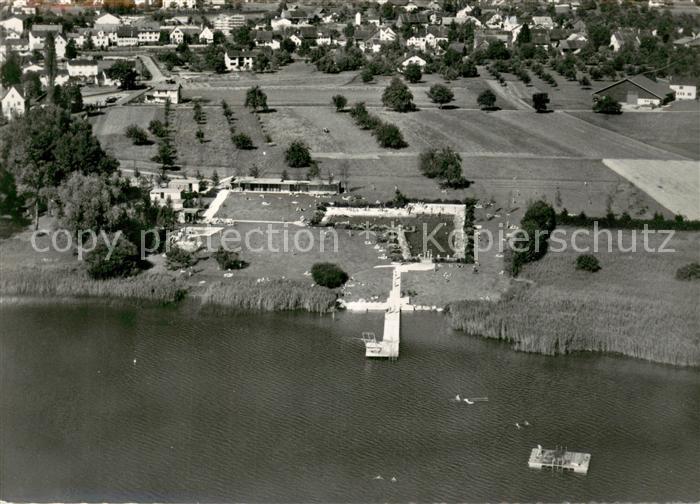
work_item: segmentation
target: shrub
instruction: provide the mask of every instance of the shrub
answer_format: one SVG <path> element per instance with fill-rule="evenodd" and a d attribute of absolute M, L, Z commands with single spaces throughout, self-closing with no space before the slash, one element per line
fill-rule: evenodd
<path fill-rule="evenodd" d="M 237 252 L 227 250 L 222 246 L 218 247 L 220 248 L 211 256 L 215 259 L 221 270 L 234 270 L 243 269 L 247 264 L 245 261 L 241 260 Z"/>
<path fill-rule="evenodd" d="M 245 150 L 250 150 L 254 148 L 254 145 L 250 136 L 244 133 L 240 133 L 232 136 L 232 140 L 234 144 L 238 149 Z"/>
<path fill-rule="evenodd" d="M 103 241 L 100 241 L 93 251 L 86 255 L 87 272 L 91 278 L 101 280 L 118 277 L 127 277 L 138 273 L 140 261 L 138 251 L 136 246 L 124 237 L 119 237 L 114 247 L 111 251 Z"/>
<path fill-rule="evenodd" d="M 157 137 L 162 138 L 166 137 L 168 135 L 168 131 L 164 123 L 159 120 L 155 119 L 149 122 L 148 130 Z"/>
<path fill-rule="evenodd" d="M 681 280 L 687 280 L 687 281 L 700 279 L 700 263 L 693 262 L 678 269 L 676 273 L 676 279 Z"/>
<path fill-rule="evenodd" d="M 547 106 L 550 101 L 547 93 L 536 93 L 532 95 L 532 100 L 534 109 L 539 113 L 547 111 Z"/>
<path fill-rule="evenodd" d="M 597 113 L 608 114 L 621 114 L 621 104 L 611 97 L 612 96 L 605 95 L 594 100 L 593 111 Z"/>
<path fill-rule="evenodd" d="M 332 97 L 332 101 L 337 111 L 339 112 L 343 110 L 347 104 L 347 98 L 346 98 L 342 95 L 336 95 Z"/>
<path fill-rule="evenodd" d="M 363 69 L 360 75 L 363 82 L 368 83 L 372 81 L 374 77 L 374 74 L 370 68 L 366 68 L 364 69 Z"/>
<path fill-rule="evenodd" d="M 150 145 L 152 142 L 149 140 L 147 132 L 143 129 L 134 124 L 132 124 L 126 128 L 125 132 L 125 136 L 130 139 L 131 139 L 134 145 Z"/>
<path fill-rule="evenodd" d="M 583 254 L 578 257 L 576 261 L 576 269 L 591 272 L 595 272 L 600 271 L 601 267 L 598 260 L 595 256 L 587 254 Z"/>
<path fill-rule="evenodd" d="M 171 270 L 176 270 L 190 267 L 197 263 L 193 254 L 179 247 L 173 246 L 166 254 L 166 267 Z"/>
<path fill-rule="evenodd" d="M 313 279 L 317 285 L 329 288 L 336 288 L 342 286 L 348 279 L 348 275 L 340 267 L 335 264 L 329 263 L 317 263 L 312 266 L 311 272 Z"/>
<path fill-rule="evenodd" d="M 292 142 L 285 153 L 285 158 L 288 166 L 295 168 L 305 167 L 309 166 L 312 160 L 308 146 L 302 141 L 298 140 Z"/>
<path fill-rule="evenodd" d="M 386 123 L 382 123 L 373 131 L 380 145 L 385 148 L 400 149 L 406 147 L 407 145 L 399 128 L 392 124 Z"/>
<path fill-rule="evenodd" d="M 438 150 L 434 148 L 424 152 L 419 157 L 419 168 L 422 174 L 429 178 L 436 178 L 441 180 L 443 185 L 447 187 L 458 188 L 468 187 L 469 183 L 463 176 L 462 165 L 462 159 L 460 155 L 449 147 Z"/>
<path fill-rule="evenodd" d="M 196 132 L 196 136 L 197 140 L 201 143 L 203 143 L 205 138 L 204 131 L 200 128 L 198 128 Z"/>

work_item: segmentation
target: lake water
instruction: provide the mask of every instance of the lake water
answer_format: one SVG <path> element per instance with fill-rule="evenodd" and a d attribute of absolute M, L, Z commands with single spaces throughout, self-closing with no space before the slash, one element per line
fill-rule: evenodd
<path fill-rule="evenodd" d="M 670 500 L 700 500 L 700 372 L 621 358 L 585 355 L 552 358 L 513 352 L 504 344 L 451 332 L 441 314 L 403 315 L 401 358 L 395 363 L 365 360 L 360 334 L 367 329 L 381 334 L 382 316 L 342 314 L 334 318 L 300 314 L 206 314 L 189 307 L 171 308 L 117 307 L 102 303 L 44 304 L 0 305 L 0 499 L 15 501 L 180 501 L 317 502 Z M 588 476 L 529 470 L 527 464 L 529 453 L 537 444 L 593 453 Z M 449 402 L 457 392 L 467 397 L 488 396 L 489 401 L 471 406 Z M 532 425 L 519 430 L 513 424 L 526 420 Z"/>

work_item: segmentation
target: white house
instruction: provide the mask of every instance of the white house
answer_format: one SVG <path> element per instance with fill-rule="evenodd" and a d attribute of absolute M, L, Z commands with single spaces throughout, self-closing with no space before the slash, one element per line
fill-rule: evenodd
<path fill-rule="evenodd" d="M 117 31 L 117 47 L 131 47 L 139 45 L 138 31 L 137 29 L 129 26 L 121 26 Z"/>
<path fill-rule="evenodd" d="M 182 191 L 176 187 L 155 187 L 150 192 L 150 200 L 160 206 L 166 206 L 170 202 L 174 210 L 183 210 L 183 204 L 181 194 Z"/>
<path fill-rule="evenodd" d="M 212 22 L 214 30 L 221 30 L 224 34 L 228 34 L 232 30 L 240 27 L 245 26 L 246 22 L 245 16 L 238 14 L 231 15 L 219 14 L 214 18 Z"/>
<path fill-rule="evenodd" d="M 473 10 L 473 6 L 467 6 L 462 9 L 458 11 L 455 15 L 456 18 L 463 18 L 472 17 L 470 16 Z"/>
<path fill-rule="evenodd" d="M 214 34 L 212 30 L 208 27 L 204 27 L 200 33 L 198 37 L 200 43 L 204 43 L 209 44 L 213 43 L 214 39 Z"/>
<path fill-rule="evenodd" d="M 272 31 L 257 31 L 255 34 L 255 45 L 259 47 L 269 47 L 274 50 L 279 49 L 281 46 L 279 40 L 274 39 Z"/>
<path fill-rule="evenodd" d="M 171 44 L 179 44 L 183 42 L 185 38 L 185 34 L 181 28 L 180 27 L 176 27 L 171 31 L 169 35 L 169 39 Z"/>
<path fill-rule="evenodd" d="M 238 72 L 243 71 L 250 71 L 253 69 L 254 57 L 254 52 L 236 51 L 230 53 L 226 51 L 224 60 L 226 67 L 229 71 L 234 71 Z"/>
<path fill-rule="evenodd" d="M 122 24 L 121 18 L 110 13 L 106 13 L 95 19 L 94 24 L 93 22 L 94 27 L 98 28 L 102 27 L 106 25 L 109 26 L 114 26 Z"/>
<path fill-rule="evenodd" d="M 160 29 L 156 27 L 141 27 L 138 32 L 138 44 L 144 45 L 158 43 L 160 39 Z"/>
<path fill-rule="evenodd" d="M 392 42 L 397 39 L 397 35 L 395 31 L 389 26 L 385 26 L 380 28 L 379 33 L 379 37 L 380 41 L 385 42 Z"/>
<path fill-rule="evenodd" d="M 291 20 L 284 18 L 273 18 L 270 23 L 273 31 L 279 31 L 287 29 L 293 26 L 293 24 Z"/>
<path fill-rule="evenodd" d="M 177 104 L 180 102 L 181 94 L 181 84 L 169 84 L 165 83 L 155 86 L 151 93 L 147 94 L 145 98 L 145 101 L 153 103 L 164 103 L 169 100 L 172 104 Z"/>
<path fill-rule="evenodd" d="M 22 19 L 16 16 L 9 17 L 11 18 L 0 21 L 0 26 L 6 30 L 6 36 L 9 36 L 11 34 L 15 36 L 13 38 L 20 37 L 24 30 L 24 24 Z"/>
<path fill-rule="evenodd" d="M 632 30 L 625 29 L 616 31 L 611 35 L 610 44 L 613 48 L 613 52 L 619 52 L 623 46 L 628 46 L 633 48 L 637 48 L 640 44 L 640 40 L 636 31 Z"/>
<path fill-rule="evenodd" d="M 419 56 L 415 55 L 409 57 L 402 61 L 401 66 L 401 70 L 405 69 L 407 67 L 412 64 L 414 64 L 418 65 L 422 68 L 424 68 L 427 64 L 427 63 L 424 59 Z"/>
<path fill-rule="evenodd" d="M 67 61 L 66 66 L 67 70 L 70 77 L 93 79 L 98 75 L 98 65 L 96 60 L 80 59 L 75 59 Z"/>
<path fill-rule="evenodd" d="M 670 87 L 675 93 L 676 100 L 695 100 L 697 96 L 696 90 L 697 85 L 688 83 L 681 81 L 671 80 Z"/>
<path fill-rule="evenodd" d="M 0 96 L 2 96 L 1 102 L 2 106 L 2 114 L 7 120 L 11 120 L 13 118 L 24 114 L 26 105 L 25 99 L 20 91 L 15 86 L 11 86 L 6 92 L 0 88 Z"/>
<path fill-rule="evenodd" d="M 550 16 L 532 16 L 532 22 L 533 28 L 540 28 L 548 30 L 552 30 L 555 26 L 554 22 Z"/>

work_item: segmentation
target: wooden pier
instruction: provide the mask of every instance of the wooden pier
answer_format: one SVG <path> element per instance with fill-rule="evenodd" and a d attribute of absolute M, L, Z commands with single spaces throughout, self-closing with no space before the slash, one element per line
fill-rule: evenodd
<path fill-rule="evenodd" d="M 528 464 L 529 468 L 542 469 L 549 469 L 563 471 L 571 471 L 581 474 L 587 474 L 590 462 L 591 455 L 587 453 L 577 452 L 571 452 L 561 448 L 553 449 L 543 449 L 540 445 L 536 448 L 532 449 Z"/>

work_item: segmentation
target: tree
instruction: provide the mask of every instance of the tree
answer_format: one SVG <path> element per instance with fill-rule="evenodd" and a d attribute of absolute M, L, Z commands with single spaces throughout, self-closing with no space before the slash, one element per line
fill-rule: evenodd
<path fill-rule="evenodd" d="M 266 111 L 268 110 L 267 100 L 267 96 L 264 92 L 258 85 L 252 87 L 246 92 L 245 108 L 252 108 L 255 113 L 259 109 Z"/>
<path fill-rule="evenodd" d="M 444 85 L 440 84 L 434 84 L 429 90 L 427 94 L 430 99 L 434 103 L 438 104 L 440 109 L 442 109 L 444 105 L 453 101 L 454 99 L 454 94 L 450 88 Z"/>
<path fill-rule="evenodd" d="M 468 187 L 469 183 L 463 176 L 462 163 L 462 159 L 460 155 L 448 146 L 441 149 L 432 148 L 422 153 L 419 157 L 419 169 L 424 176 L 441 180 L 442 185 L 447 187 L 458 188 Z"/>
<path fill-rule="evenodd" d="M 221 270 L 234 270 L 243 269 L 247 265 L 245 261 L 241 260 L 237 252 L 227 250 L 221 245 L 218 250 L 211 255 L 213 257 L 219 266 Z"/>
<path fill-rule="evenodd" d="M 23 74 L 22 77 L 24 93 L 25 98 L 29 99 L 39 97 L 42 92 L 42 86 L 39 74 L 36 72 L 30 71 Z"/>
<path fill-rule="evenodd" d="M 118 200 L 121 187 L 115 182 L 119 176 L 115 174 L 115 180 L 110 180 L 108 175 L 101 175 L 95 174 L 85 175 L 79 172 L 73 172 L 68 179 L 58 187 L 57 198 L 60 208 L 59 221 L 62 226 L 74 233 L 84 230 L 91 230 L 97 232 L 101 230 L 109 230 L 119 216 L 114 207 Z"/>
<path fill-rule="evenodd" d="M 405 141 L 403 136 L 399 128 L 392 124 L 382 123 L 373 131 L 380 145 L 385 148 L 400 149 L 405 147 L 408 145 Z"/>
<path fill-rule="evenodd" d="M 217 170 L 214 170 L 212 176 L 212 183 L 214 187 L 217 187 L 218 186 L 220 182 L 220 178 Z"/>
<path fill-rule="evenodd" d="M 550 233 L 556 228 L 556 213 L 552 206 L 542 200 L 538 200 L 531 204 L 523 217 L 522 222 L 530 221 L 535 223 L 535 224 L 538 229 L 545 230 Z"/>
<path fill-rule="evenodd" d="M 576 262 L 576 269 L 591 272 L 595 272 L 600 271 L 601 267 L 598 260 L 595 256 L 588 254 L 583 254 L 578 256 Z"/>
<path fill-rule="evenodd" d="M 8 87 L 20 84 L 22 80 L 22 73 L 20 60 L 18 56 L 15 52 L 10 52 L 10 53 L 0 69 L 0 81 L 3 87 Z"/>
<path fill-rule="evenodd" d="M 547 106 L 550 101 L 547 93 L 534 93 L 532 96 L 532 100 L 534 109 L 539 113 L 547 111 Z"/>
<path fill-rule="evenodd" d="M 65 49 L 65 55 L 66 59 L 72 59 L 76 58 L 78 54 L 75 42 L 75 40 L 71 38 L 68 42 Z"/>
<path fill-rule="evenodd" d="M 8 170 L 0 168 L 0 216 L 9 216 L 14 221 L 21 221 L 24 213 L 24 203 L 23 199 L 18 193 L 14 177 Z"/>
<path fill-rule="evenodd" d="M 414 63 L 409 63 L 411 64 L 407 65 L 403 72 L 404 76 L 408 82 L 413 83 L 418 83 L 422 78 L 422 69 L 418 64 Z"/>
<path fill-rule="evenodd" d="M 593 104 L 593 111 L 597 113 L 608 114 L 621 114 L 621 104 L 609 95 L 603 95 L 605 96 L 595 98 Z"/>
<path fill-rule="evenodd" d="M 700 263 L 693 262 L 681 267 L 676 271 L 675 278 L 679 280 L 689 281 L 692 280 L 700 280 Z"/>
<path fill-rule="evenodd" d="M 138 146 L 145 145 L 149 145 L 153 143 L 150 140 L 146 131 L 135 124 L 131 124 L 126 128 L 125 133 L 126 137 L 132 140 L 133 144 Z"/>
<path fill-rule="evenodd" d="M 481 109 L 489 110 L 493 110 L 495 107 L 496 99 L 496 95 L 489 88 L 478 95 L 477 102 Z"/>
<path fill-rule="evenodd" d="M 157 153 L 152 159 L 152 160 L 161 164 L 161 170 L 164 172 L 169 169 L 174 168 L 177 158 L 177 152 L 175 148 L 171 143 L 168 137 L 165 137 L 160 140 Z"/>
<path fill-rule="evenodd" d="M 532 41 L 532 36 L 531 31 L 528 24 L 524 23 L 517 37 L 516 41 L 516 45 L 521 46 L 525 44 L 530 44 Z"/>
<path fill-rule="evenodd" d="M 466 78 L 473 77 L 477 77 L 479 74 L 476 65 L 470 61 L 465 61 L 461 66 L 460 70 L 461 76 Z"/>
<path fill-rule="evenodd" d="M 591 84 L 591 83 L 588 77 L 584 75 L 579 81 L 579 85 L 580 84 L 582 88 L 586 89 L 590 88 Z"/>
<path fill-rule="evenodd" d="M 413 102 L 413 95 L 407 86 L 399 78 L 395 77 L 384 91 L 382 98 L 382 103 L 387 107 L 399 112 L 407 112 L 415 110 L 415 106 Z"/>
<path fill-rule="evenodd" d="M 307 180 L 312 180 L 319 179 L 321 176 L 321 172 L 317 162 L 313 161 L 312 161 L 307 171 Z"/>
<path fill-rule="evenodd" d="M 131 90 L 136 88 L 136 80 L 138 75 L 132 63 L 126 60 L 119 60 L 106 70 L 106 73 L 109 78 L 118 80 L 120 84 L 119 87 L 123 90 Z"/>
<path fill-rule="evenodd" d="M 197 139 L 200 143 L 204 143 L 205 137 L 204 131 L 200 128 L 198 128 L 195 135 Z"/>
<path fill-rule="evenodd" d="M 232 140 L 234 144 L 238 149 L 245 150 L 250 150 L 254 149 L 254 145 L 252 140 L 249 135 L 244 133 L 240 133 L 232 136 Z"/>
<path fill-rule="evenodd" d="M 136 246 L 123 236 L 120 236 L 112 250 L 102 241 L 99 242 L 93 251 L 89 252 L 86 256 L 87 271 L 89 276 L 94 279 L 101 280 L 117 277 L 126 277 L 131 276 L 139 272 L 140 260 Z"/>
<path fill-rule="evenodd" d="M 203 109 L 199 100 L 195 100 L 193 107 L 193 117 L 195 121 L 199 124 L 206 122 L 206 115 L 203 110 Z"/>
<path fill-rule="evenodd" d="M 285 158 L 288 165 L 293 168 L 307 167 L 311 164 L 312 160 L 308 146 L 303 141 L 297 140 L 291 143 L 285 153 Z"/>
<path fill-rule="evenodd" d="M 342 95 L 336 95 L 332 97 L 332 101 L 335 107 L 337 112 L 340 112 L 346 107 L 347 103 L 347 99 Z"/>
<path fill-rule="evenodd" d="M 44 57 L 45 69 L 48 82 L 47 86 L 48 92 L 48 98 L 51 103 L 55 103 L 54 98 L 54 90 L 55 78 L 57 74 L 57 58 L 55 48 L 55 41 L 53 36 L 50 32 L 46 37 L 44 51 L 45 49 Z"/>
<path fill-rule="evenodd" d="M 364 83 L 368 83 L 372 81 L 374 77 L 374 73 L 373 72 L 370 68 L 367 67 L 362 70 L 360 75 L 362 80 Z"/>
<path fill-rule="evenodd" d="M 280 45 L 280 49 L 290 54 L 294 53 L 295 52 L 297 48 L 295 43 L 290 39 L 288 38 L 284 38 L 286 39 L 283 39 Z"/>
<path fill-rule="evenodd" d="M 154 119 L 149 122 L 148 130 L 157 137 L 162 138 L 167 137 L 168 133 L 167 127 L 160 120 Z"/>
<path fill-rule="evenodd" d="M 82 94 L 79 87 L 74 84 L 70 84 L 62 89 L 60 93 L 56 95 L 55 99 L 57 104 L 71 113 L 76 113 L 82 111 L 83 105 Z"/>
<path fill-rule="evenodd" d="M 311 271 L 312 277 L 315 283 L 318 285 L 329 288 L 336 288 L 341 286 L 348 280 L 348 276 L 338 265 L 331 263 L 317 263 L 312 266 Z"/>

